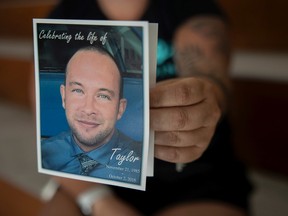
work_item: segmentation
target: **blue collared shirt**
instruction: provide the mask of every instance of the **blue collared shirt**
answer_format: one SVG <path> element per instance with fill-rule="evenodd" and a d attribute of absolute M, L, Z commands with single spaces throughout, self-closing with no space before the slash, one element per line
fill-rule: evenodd
<path fill-rule="evenodd" d="M 42 164 L 43 168 L 75 174 L 81 174 L 82 170 L 78 157 L 79 154 L 84 153 L 91 158 L 98 162 L 98 163 L 94 170 L 89 173 L 89 176 L 106 179 L 136 184 L 140 184 L 141 175 L 142 153 L 142 147 L 141 143 L 135 141 L 125 135 L 116 129 L 109 142 L 89 152 L 85 152 L 77 145 L 71 132 L 64 132 L 56 136 L 43 140 L 41 144 Z"/>

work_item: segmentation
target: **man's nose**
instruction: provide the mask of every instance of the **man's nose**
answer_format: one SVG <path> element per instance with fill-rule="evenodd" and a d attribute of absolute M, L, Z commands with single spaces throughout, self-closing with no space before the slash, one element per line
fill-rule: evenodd
<path fill-rule="evenodd" d="M 83 111 L 88 115 L 95 114 L 96 112 L 96 101 L 93 96 L 86 96 L 85 99 L 83 106 Z"/>

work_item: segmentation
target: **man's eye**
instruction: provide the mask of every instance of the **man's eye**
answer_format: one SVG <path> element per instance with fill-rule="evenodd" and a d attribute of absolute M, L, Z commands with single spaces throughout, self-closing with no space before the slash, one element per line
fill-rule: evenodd
<path fill-rule="evenodd" d="M 78 94 L 83 93 L 83 90 L 81 89 L 72 89 L 72 92 L 76 93 L 80 93 Z"/>
<path fill-rule="evenodd" d="M 111 97 L 107 95 L 101 94 L 97 96 L 99 97 L 98 98 L 106 100 L 111 100 Z"/>

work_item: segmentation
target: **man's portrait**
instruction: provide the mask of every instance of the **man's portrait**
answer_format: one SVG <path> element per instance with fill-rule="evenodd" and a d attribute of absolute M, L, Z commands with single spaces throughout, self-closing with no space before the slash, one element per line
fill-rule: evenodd
<path fill-rule="evenodd" d="M 141 55 L 134 51 L 132 45 L 124 44 L 125 52 L 115 54 L 110 46 L 117 44 L 111 36 L 107 40 L 106 46 L 101 43 L 90 44 L 86 43 L 76 44 L 66 59 L 65 64 L 61 61 L 62 70 L 56 71 L 50 60 L 58 63 L 53 59 L 60 60 L 54 55 L 61 55 L 58 51 L 68 52 L 64 49 L 60 49 L 56 45 L 57 52 L 49 51 L 50 46 L 54 44 L 54 40 L 43 43 L 39 42 L 41 49 L 45 51 L 45 47 L 49 48 L 47 52 L 39 56 L 40 105 L 41 139 L 41 165 L 43 169 L 53 171 L 85 177 L 90 177 L 138 185 L 141 183 L 143 155 L 143 106 L 143 90 L 142 85 L 143 79 L 141 75 L 143 66 L 136 62 L 141 62 Z M 41 62 L 52 65 L 45 68 L 41 66 Z M 105 34 L 112 35 L 106 27 Z M 45 28 L 38 28 L 42 35 Z M 74 40 L 70 39 L 70 48 Z M 69 47 L 66 41 L 65 47 Z M 57 115 L 62 117 L 58 119 Z"/>

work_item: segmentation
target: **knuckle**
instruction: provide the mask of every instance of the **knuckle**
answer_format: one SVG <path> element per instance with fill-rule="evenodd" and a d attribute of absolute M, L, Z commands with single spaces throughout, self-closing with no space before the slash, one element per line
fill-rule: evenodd
<path fill-rule="evenodd" d="M 213 108 L 212 117 L 212 121 L 217 123 L 221 116 L 221 111 L 219 106 L 215 106 L 214 110 Z"/>
<path fill-rule="evenodd" d="M 216 125 L 219 120 L 221 116 L 221 110 L 219 106 L 208 104 L 209 108 L 210 106 L 210 110 L 207 114 L 206 112 L 206 123 L 207 127 L 209 125 Z"/>
<path fill-rule="evenodd" d="M 175 89 L 176 98 L 179 98 L 179 102 L 182 104 L 189 104 L 191 95 L 191 87 L 188 85 L 183 85 Z"/>
<path fill-rule="evenodd" d="M 167 136 L 169 141 L 168 142 L 172 144 L 170 145 L 174 145 L 174 146 L 180 143 L 181 141 L 180 136 L 179 138 L 179 133 L 172 131 L 170 132 L 168 132 Z"/>
<path fill-rule="evenodd" d="M 186 111 L 184 109 L 180 108 L 178 109 L 177 109 L 175 122 L 176 126 L 176 130 L 180 130 L 184 128 L 185 128 L 185 127 L 187 124 L 188 119 L 188 115 Z"/>
<path fill-rule="evenodd" d="M 181 158 L 183 157 L 183 153 L 181 152 L 180 148 L 174 148 L 174 157 L 173 162 L 177 163 L 182 162 L 183 162 Z"/>
<path fill-rule="evenodd" d="M 210 137 L 210 134 L 207 134 L 196 146 L 200 154 L 202 155 L 202 153 L 206 150 L 209 145 L 211 141 L 212 136 L 212 132 Z"/>

